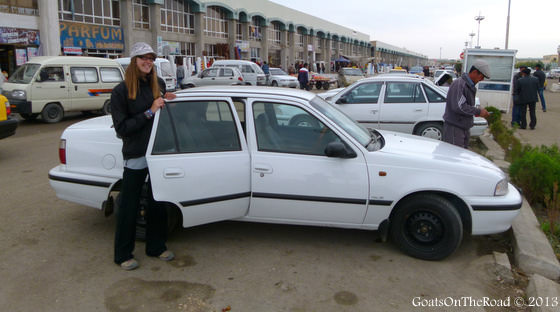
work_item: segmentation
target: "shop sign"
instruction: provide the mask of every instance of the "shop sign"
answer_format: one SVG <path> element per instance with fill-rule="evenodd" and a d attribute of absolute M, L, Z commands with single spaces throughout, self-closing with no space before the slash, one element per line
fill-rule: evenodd
<path fill-rule="evenodd" d="M 82 48 L 80 47 L 63 47 L 63 50 L 64 54 L 71 54 L 82 55 Z"/>
<path fill-rule="evenodd" d="M 76 23 L 60 21 L 60 31 L 61 45 L 64 47 L 79 47 L 87 49 L 99 49 L 120 50 L 124 50 L 124 44 L 122 28 L 99 25 Z"/>
<path fill-rule="evenodd" d="M 241 52 L 249 52 L 249 41 L 240 40 L 236 40 L 235 44 L 236 48 L 239 48 Z"/>
<path fill-rule="evenodd" d="M 168 54 L 171 55 L 180 55 L 181 53 L 180 44 L 179 42 L 163 41 L 164 50 L 168 51 Z"/>
<path fill-rule="evenodd" d="M 315 51 L 314 50 L 314 48 L 312 44 L 308 44 L 308 46 L 307 47 L 309 52 Z"/>
<path fill-rule="evenodd" d="M 22 44 L 26 45 L 30 44 L 35 45 L 40 45 L 39 35 L 39 31 L 35 30 L 15 28 L 5 27 L 0 27 L 0 44 Z"/>
<path fill-rule="evenodd" d="M 22 65 L 27 62 L 27 53 L 26 49 L 17 49 L 15 50 L 16 60 L 16 65 L 18 66 Z"/>

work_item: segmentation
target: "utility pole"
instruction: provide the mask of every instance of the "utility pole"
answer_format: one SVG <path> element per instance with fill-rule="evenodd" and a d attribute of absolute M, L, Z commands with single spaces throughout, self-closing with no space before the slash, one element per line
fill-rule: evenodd
<path fill-rule="evenodd" d="M 509 33 L 510 15 L 511 0 L 508 0 L 508 12 L 507 17 L 506 32 L 505 45 L 505 49 L 508 49 Z"/>
<path fill-rule="evenodd" d="M 473 32 L 472 31 L 469 35 L 471 38 L 469 47 L 470 46 L 472 49 L 473 39 L 476 34 Z"/>
<path fill-rule="evenodd" d="M 474 48 L 480 48 L 479 40 L 480 38 L 480 21 L 484 20 L 485 18 L 485 17 L 480 15 L 480 11 L 479 14 L 479 15 L 475 17 L 475 19 L 478 23 L 478 31 L 477 42 L 477 46 Z"/>

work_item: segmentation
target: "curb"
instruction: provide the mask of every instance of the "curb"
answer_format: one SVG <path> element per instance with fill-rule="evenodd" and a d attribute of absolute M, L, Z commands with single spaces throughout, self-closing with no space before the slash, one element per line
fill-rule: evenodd
<path fill-rule="evenodd" d="M 531 276 L 529 284 L 526 291 L 527 299 L 524 304 L 531 306 L 530 311 L 541 312 L 550 312 L 557 311 L 560 304 L 558 294 L 560 294 L 560 285 L 538 274 L 535 274 Z"/>

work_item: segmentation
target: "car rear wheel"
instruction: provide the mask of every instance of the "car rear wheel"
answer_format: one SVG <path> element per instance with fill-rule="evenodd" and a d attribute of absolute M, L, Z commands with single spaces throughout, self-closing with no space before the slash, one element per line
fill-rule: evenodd
<path fill-rule="evenodd" d="M 56 123 L 61 121 L 64 115 L 64 112 L 62 108 L 59 104 L 55 103 L 48 103 L 43 109 L 41 113 L 41 116 L 44 122 L 49 123 Z"/>
<path fill-rule="evenodd" d="M 24 113 L 20 113 L 20 116 L 25 120 L 35 120 L 38 116 L 40 114 L 36 113 L 30 113 L 32 114 Z"/>
<path fill-rule="evenodd" d="M 321 81 L 316 81 L 315 84 L 317 90 L 320 90 L 321 89 L 323 85 Z"/>
<path fill-rule="evenodd" d="M 110 100 L 106 100 L 104 104 L 102 110 L 102 114 L 105 115 L 110 115 L 111 113 L 111 107 Z"/>
<path fill-rule="evenodd" d="M 430 123 L 425 123 L 418 127 L 415 134 L 421 136 L 430 138 L 438 140 L 442 140 L 443 134 L 443 126 L 441 123 L 429 122 Z"/>
<path fill-rule="evenodd" d="M 278 83 L 276 81 L 272 81 L 271 86 L 276 87 L 278 87 Z"/>
<path fill-rule="evenodd" d="M 426 260 L 440 260 L 452 254 L 459 246 L 463 236 L 463 227 L 459 213 L 449 201 L 442 197 L 432 194 L 421 194 L 408 199 L 397 207 L 390 219 L 390 232 L 392 240 L 396 243 L 401 250 L 410 256 Z"/>

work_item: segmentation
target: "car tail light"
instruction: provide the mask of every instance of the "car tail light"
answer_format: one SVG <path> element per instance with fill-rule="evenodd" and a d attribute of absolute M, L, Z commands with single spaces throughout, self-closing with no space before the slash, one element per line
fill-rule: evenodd
<path fill-rule="evenodd" d="M 59 159 L 61 164 L 66 164 L 66 141 L 65 139 L 61 139 L 60 141 L 59 148 Z"/>
<path fill-rule="evenodd" d="M 8 117 L 11 113 L 11 105 L 10 107 L 9 101 L 7 101 L 5 102 L 6 108 L 6 114 Z"/>
<path fill-rule="evenodd" d="M 239 81 L 243 82 L 243 79 L 240 75 L 238 78 Z"/>

